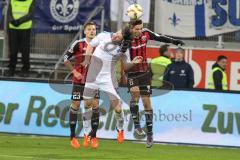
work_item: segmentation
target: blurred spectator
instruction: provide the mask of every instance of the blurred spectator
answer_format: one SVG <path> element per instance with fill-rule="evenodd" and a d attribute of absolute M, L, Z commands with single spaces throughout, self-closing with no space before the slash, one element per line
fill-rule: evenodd
<path fill-rule="evenodd" d="M 173 56 L 173 55 L 169 48 L 169 45 L 166 44 L 166 45 L 161 46 L 160 50 L 159 48 L 160 57 L 154 58 L 151 62 L 152 80 L 152 86 L 157 87 L 162 87 L 163 85 L 163 75 L 168 65 L 172 63 L 171 60 L 171 59 Z"/>
<path fill-rule="evenodd" d="M 16 66 L 17 62 L 17 56 L 18 52 L 22 52 L 22 61 L 23 65 L 22 69 L 21 76 L 26 77 L 28 76 L 28 74 L 30 67 L 29 59 L 30 57 L 30 34 L 32 26 L 32 20 L 35 6 L 34 5 L 34 0 L 10 0 L 10 2 L 8 10 L 8 27 L 10 55 L 9 71 L 8 76 L 14 76 Z"/>
<path fill-rule="evenodd" d="M 174 88 L 179 89 L 193 88 L 194 82 L 194 75 L 193 70 L 190 64 L 186 63 L 184 59 L 185 50 L 181 48 L 178 48 L 176 51 L 176 58 L 173 62 L 172 64 L 168 65 L 164 75 L 164 81 L 167 81 L 173 84 Z"/>
<path fill-rule="evenodd" d="M 227 57 L 222 55 L 220 55 L 217 59 L 216 63 L 212 66 L 212 70 L 209 78 L 208 85 L 208 89 L 213 89 L 221 91 L 222 90 L 228 90 L 228 87 L 227 76 L 225 72 L 225 71 L 227 64 Z"/>

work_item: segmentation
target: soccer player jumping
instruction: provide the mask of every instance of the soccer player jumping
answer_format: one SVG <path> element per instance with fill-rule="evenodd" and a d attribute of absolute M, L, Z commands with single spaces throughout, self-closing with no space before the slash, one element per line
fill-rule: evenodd
<path fill-rule="evenodd" d="M 143 24 L 142 20 L 133 20 L 129 22 L 130 30 L 134 37 L 131 43 L 130 52 L 130 56 L 131 60 L 138 56 L 143 57 L 143 62 L 137 65 L 131 69 L 127 71 L 127 75 L 128 87 L 132 97 L 130 103 L 130 109 L 131 113 L 134 123 L 135 131 L 138 135 L 142 136 L 146 135 L 140 125 L 139 116 L 139 108 L 138 103 L 141 96 L 145 111 L 145 115 L 147 130 L 147 138 L 146 147 L 151 148 L 153 144 L 153 134 L 152 130 L 153 122 L 153 111 L 150 99 L 151 91 L 152 93 L 151 86 L 151 75 L 149 66 L 147 62 L 147 55 L 146 50 L 148 41 L 151 40 L 159 41 L 160 42 L 171 43 L 175 45 L 184 45 L 183 41 L 175 39 L 162 35 L 157 34 L 145 28 L 143 28 Z"/>
<path fill-rule="evenodd" d="M 123 60 L 126 67 L 132 67 L 136 63 L 141 63 L 142 57 L 136 56 L 130 63 L 128 55 L 123 52 L 119 52 L 121 49 L 121 47 L 127 47 L 125 46 L 120 46 L 123 39 L 122 31 L 118 31 L 120 32 L 114 33 L 104 32 L 99 34 L 98 36 L 91 41 L 87 48 L 86 55 L 92 55 L 89 68 L 85 87 L 84 92 L 84 98 L 86 102 L 94 98 L 95 93 L 99 90 L 104 92 L 109 96 L 111 106 L 114 107 L 115 113 L 115 117 L 117 122 L 116 127 L 118 134 L 117 139 L 119 144 L 124 141 L 124 133 L 123 129 L 124 119 L 124 114 L 122 109 L 121 100 L 117 92 L 118 83 L 116 79 L 115 72 L 116 65 L 119 60 Z M 93 52 L 94 47 L 96 47 L 95 51 Z M 87 61 L 86 59 L 91 59 L 86 57 L 85 61 Z"/>
<path fill-rule="evenodd" d="M 64 63 L 67 68 L 72 72 L 73 76 L 72 80 L 73 84 L 72 97 L 72 102 L 70 108 L 70 126 L 71 136 L 70 134 L 71 140 L 71 146 L 76 149 L 80 147 L 80 145 L 78 141 L 75 133 L 76 125 L 78 117 L 78 113 L 80 105 L 81 100 L 83 100 L 83 94 L 87 73 L 87 67 L 81 65 L 81 64 L 84 60 L 84 55 L 86 51 L 87 46 L 96 35 L 96 27 L 95 23 L 91 22 L 88 22 L 84 27 L 84 33 L 86 36 L 86 38 L 79 40 L 75 41 L 71 46 L 67 53 L 65 54 L 64 59 Z M 83 120 L 84 134 L 84 139 L 83 146 L 88 148 L 89 144 L 89 136 L 91 136 L 91 142 L 92 148 L 96 148 L 98 147 L 98 143 L 95 135 L 91 135 L 95 130 L 94 131 L 90 128 L 96 128 L 96 124 L 95 121 L 99 121 L 99 109 L 98 104 L 99 104 L 98 100 L 99 96 L 97 92 L 93 100 L 89 101 L 84 106 Z M 72 57 L 74 57 L 75 63 L 74 67 L 70 61 Z M 93 119 L 91 122 L 91 118 Z"/>

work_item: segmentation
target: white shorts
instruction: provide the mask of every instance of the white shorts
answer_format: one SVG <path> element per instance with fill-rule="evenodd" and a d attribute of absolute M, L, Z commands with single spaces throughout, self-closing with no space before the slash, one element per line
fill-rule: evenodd
<path fill-rule="evenodd" d="M 103 93 L 107 94 L 110 100 L 120 100 L 120 97 L 117 92 L 117 88 L 115 88 L 112 82 L 98 82 L 94 81 L 96 82 L 86 82 L 84 90 L 83 97 L 85 99 L 92 99 L 94 98 L 96 94 L 99 90 L 105 92 Z"/>

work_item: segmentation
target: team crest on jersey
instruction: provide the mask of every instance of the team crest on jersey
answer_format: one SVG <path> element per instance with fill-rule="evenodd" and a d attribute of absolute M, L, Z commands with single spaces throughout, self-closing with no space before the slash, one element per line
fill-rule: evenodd
<path fill-rule="evenodd" d="M 147 37 L 146 36 L 142 36 L 141 40 L 142 38 L 142 41 L 146 41 L 147 39 Z"/>
<path fill-rule="evenodd" d="M 78 14 L 79 8 L 80 3 L 79 0 L 51 0 L 50 5 L 50 11 L 53 18 L 59 22 L 63 23 L 67 23 L 75 19 Z"/>

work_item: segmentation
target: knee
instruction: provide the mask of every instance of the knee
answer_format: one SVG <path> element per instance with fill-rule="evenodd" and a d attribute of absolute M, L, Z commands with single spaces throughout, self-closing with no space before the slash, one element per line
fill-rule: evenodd
<path fill-rule="evenodd" d="M 140 91 L 139 87 L 132 87 L 130 90 L 132 96 L 132 100 L 137 100 L 138 101 L 140 97 Z"/>
<path fill-rule="evenodd" d="M 98 109 L 99 107 L 99 100 L 95 99 L 91 100 L 85 100 L 84 103 L 84 108 L 88 109 L 92 108 L 93 109 Z"/>
<path fill-rule="evenodd" d="M 115 112 L 120 113 L 122 112 L 121 101 L 119 100 L 113 100 L 111 103 L 111 104 L 114 108 Z"/>
<path fill-rule="evenodd" d="M 80 101 L 72 101 L 71 107 L 76 110 L 79 110 L 80 106 Z"/>
<path fill-rule="evenodd" d="M 84 108 L 87 109 L 92 108 L 92 105 L 91 100 L 85 100 L 84 103 Z"/>
<path fill-rule="evenodd" d="M 95 99 L 97 100 L 93 100 L 92 103 L 92 109 L 99 109 L 99 100 Z"/>

